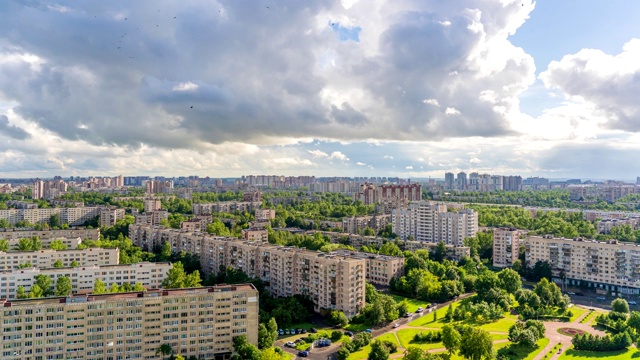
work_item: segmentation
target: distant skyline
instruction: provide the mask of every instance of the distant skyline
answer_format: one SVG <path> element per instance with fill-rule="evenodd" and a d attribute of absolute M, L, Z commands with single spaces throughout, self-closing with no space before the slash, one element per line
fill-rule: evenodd
<path fill-rule="evenodd" d="M 404 178 L 442 178 L 447 170 L 554 178 L 635 179 L 640 175 L 640 46 L 640 2 L 493 0 L 446 1 L 442 0 L 318 1 L 159 1 L 59 2 L 6 0 L 0 3 L 0 178 L 133 174 L 232 177 L 250 174 L 337 176 L 396 176 Z"/>

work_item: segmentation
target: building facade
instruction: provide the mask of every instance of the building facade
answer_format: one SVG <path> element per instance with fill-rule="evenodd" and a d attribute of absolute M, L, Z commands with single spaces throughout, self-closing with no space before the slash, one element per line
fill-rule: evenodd
<path fill-rule="evenodd" d="M 498 268 L 509 267 L 518 259 L 520 244 L 520 231 L 514 228 L 497 228 L 493 230 L 493 266 Z"/>
<path fill-rule="evenodd" d="M 80 226 L 100 215 L 101 207 L 89 207 L 67 208 L 49 208 L 27 209 L 16 209 L 0 210 L 0 219 L 4 219 L 14 226 L 21 221 L 25 221 L 33 224 L 42 223 L 48 223 L 52 215 L 58 215 L 61 224 L 67 224 L 71 226 Z"/>
<path fill-rule="evenodd" d="M 524 241 L 526 249 L 526 264 L 531 268 L 539 261 L 547 261 L 551 267 L 554 279 L 559 282 L 565 281 L 568 285 L 580 285 L 628 294 L 640 294 L 640 245 L 633 243 L 624 243 L 613 240 L 602 242 L 578 238 L 574 239 L 556 238 L 549 236 L 527 236 Z"/>
<path fill-rule="evenodd" d="M 55 262 L 59 259 L 67 268 L 75 260 L 78 264 L 83 266 L 100 265 L 115 265 L 119 264 L 119 249 L 115 248 L 89 248 L 81 250 L 76 249 L 64 250 L 56 250 L 46 249 L 34 251 L 26 251 L 0 252 L 0 270 L 7 270 L 18 269 L 21 264 L 31 264 L 32 267 L 41 268 L 48 268 L 53 267 Z"/>
<path fill-rule="evenodd" d="M 90 360 L 147 359 L 162 359 L 163 355 L 157 353 L 158 348 L 164 344 L 170 345 L 174 352 L 184 357 L 195 356 L 200 359 L 229 359 L 233 350 L 233 336 L 246 335 L 249 342 L 257 346 L 258 318 L 258 292 L 252 284 L 240 285 L 225 285 L 188 289 L 155 290 L 116 294 L 88 295 L 42 299 L 0 300 L 3 309 L 0 315 L 2 323 L 2 359 L 11 360 L 77 359 Z"/>
<path fill-rule="evenodd" d="M 249 276 L 262 279 L 273 296 L 284 297 L 298 294 L 309 296 L 313 301 L 317 312 L 323 309 L 340 310 L 350 317 L 356 315 L 364 305 L 364 296 L 366 264 L 365 260 L 350 257 L 270 244 L 262 241 L 250 241 L 211 235 L 200 232 L 187 232 L 168 228 L 131 225 L 129 229 L 129 235 L 133 242 L 144 249 L 152 249 L 167 242 L 171 244 L 173 252 L 183 251 L 199 256 L 204 275 L 215 274 L 222 268 L 231 267 L 241 270 Z"/>
<path fill-rule="evenodd" d="M 246 211 L 248 212 L 252 212 L 260 207 L 262 203 L 261 201 L 244 202 L 238 201 L 221 201 L 223 202 L 207 203 L 196 203 L 192 204 L 192 210 L 194 215 L 210 215 L 214 213 L 223 212 L 231 213 L 236 212 L 242 212 Z"/>
<path fill-rule="evenodd" d="M 100 211 L 100 226 L 114 226 L 118 220 L 124 219 L 125 213 L 125 209 L 114 207 L 107 208 L 102 208 Z"/>
<path fill-rule="evenodd" d="M 31 268 L 0 271 L 0 298 L 9 299 L 15 299 L 18 286 L 23 286 L 27 294 L 35 282 L 35 275 L 48 275 L 52 280 L 52 288 L 55 289 L 56 279 L 65 276 L 71 278 L 72 294 L 87 294 L 93 292 L 95 281 L 99 279 L 105 282 L 107 289 L 114 284 L 121 286 L 127 283 L 133 285 L 139 283 L 148 289 L 160 289 L 168 271 L 172 268 L 172 264 L 167 262 L 150 263 L 145 261 L 137 264 L 117 265 L 107 265 L 101 266 L 97 265 L 59 268 Z"/>
<path fill-rule="evenodd" d="M 276 213 L 274 209 L 255 209 L 255 220 L 258 221 L 268 221 L 275 218 Z"/>
<path fill-rule="evenodd" d="M 385 228 L 387 224 L 391 223 L 391 214 L 382 214 L 384 215 L 362 216 L 357 216 L 347 217 L 343 218 L 342 223 L 342 232 L 347 233 L 354 234 L 358 234 L 363 232 L 365 228 L 369 228 L 373 229 L 376 234 Z"/>

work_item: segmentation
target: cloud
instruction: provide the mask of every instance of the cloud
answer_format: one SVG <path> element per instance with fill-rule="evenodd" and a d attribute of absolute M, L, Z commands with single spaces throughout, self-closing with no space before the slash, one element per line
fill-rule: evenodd
<path fill-rule="evenodd" d="M 199 86 L 196 84 L 191 82 L 187 82 L 185 83 L 181 83 L 177 85 L 172 88 L 173 91 L 193 91 L 197 90 Z"/>
<path fill-rule="evenodd" d="M 356 162 L 356 165 L 359 166 L 365 166 L 368 164 L 361 162 Z"/>
<path fill-rule="evenodd" d="M 316 157 L 327 157 L 330 155 L 320 150 L 308 150 L 309 153 Z"/>
<path fill-rule="evenodd" d="M 548 69 L 539 75 L 545 86 L 550 89 L 559 89 L 570 101 L 578 101 L 583 100 L 594 105 L 600 111 L 606 114 L 606 124 L 609 128 L 635 132 L 640 131 L 640 103 L 637 98 L 640 93 L 640 39 L 632 39 L 623 46 L 622 52 L 616 55 L 609 55 L 600 50 L 592 49 L 583 49 L 574 54 L 564 56 L 560 61 L 554 61 L 549 64 Z"/>
<path fill-rule="evenodd" d="M 348 161 L 349 159 L 346 155 L 338 151 L 333 151 L 329 157 L 331 159 L 335 159 L 343 161 Z"/>
<path fill-rule="evenodd" d="M 440 105 L 437 99 L 427 99 L 423 100 L 423 103 L 430 105 L 436 106 L 439 107 Z"/>
<path fill-rule="evenodd" d="M 385 155 L 384 154 L 383 159 L 389 160 L 393 160 L 394 158 L 393 156 L 389 155 Z"/>
<path fill-rule="evenodd" d="M 405 168 L 408 170 L 413 170 L 413 166 L 406 166 Z"/>
<path fill-rule="evenodd" d="M 31 137 L 31 134 L 19 127 L 10 124 L 8 117 L 4 115 L 0 115 L 0 133 L 17 140 L 23 140 Z"/>
<path fill-rule="evenodd" d="M 452 107 L 447 107 L 445 111 L 445 114 L 449 116 L 456 116 L 461 115 L 461 112 L 458 110 Z"/>

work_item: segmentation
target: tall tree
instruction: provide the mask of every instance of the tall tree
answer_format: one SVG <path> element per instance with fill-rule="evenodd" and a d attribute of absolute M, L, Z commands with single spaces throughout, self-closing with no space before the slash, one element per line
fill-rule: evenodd
<path fill-rule="evenodd" d="M 501 283 L 501 287 L 507 291 L 508 293 L 513 294 L 521 288 L 522 284 L 520 276 L 517 272 L 512 269 L 507 268 L 502 270 L 498 273 L 498 277 Z"/>
<path fill-rule="evenodd" d="M 162 344 L 156 351 L 156 355 L 160 354 L 167 357 L 171 356 L 173 353 L 173 348 L 168 344 Z"/>
<path fill-rule="evenodd" d="M 62 276 L 62 277 L 57 278 L 56 282 L 55 295 L 58 296 L 67 296 L 71 293 L 72 289 L 72 286 L 70 277 L 66 276 Z"/>
<path fill-rule="evenodd" d="M 625 313 L 629 313 L 629 305 L 627 301 L 624 299 L 618 298 L 614 300 L 611 302 L 612 311 L 616 312 Z"/>
<path fill-rule="evenodd" d="M 98 279 L 95 280 L 94 284 L 94 288 L 93 293 L 96 294 L 104 294 L 108 292 L 106 286 L 105 282 L 98 278 Z"/>
<path fill-rule="evenodd" d="M 4 239 L 0 239 L 0 251 L 5 252 L 9 251 L 10 247 L 8 240 Z"/>
<path fill-rule="evenodd" d="M 167 276 L 164 280 L 162 284 L 164 288 L 170 289 L 175 288 L 185 288 L 185 283 L 187 276 L 184 270 L 183 266 L 181 262 L 177 262 L 172 264 L 172 268 L 167 272 Z"/>
<path fill-rule="evenodd" d="M 64 267 L 64 266 L 63 262 L 59 259 L 58 259 L 54 262 L 53 267 L 56 268 L 60 268 Z"/>
<path fill-rule="evenodd" d="M 67 245 L 65 245 L 60 239 L 56 239 L 50 242 L 49 248 L 53 250 L 63 250 L 67 249 Z"/>
<path fill-rule="evenodd" d="M 452 325 L 447 324 L 442 327 L 442 340 L 443 344 L 449 353 L 450 356 L 460 348 L 462 336 Z"/>
<path fill-rule="evenodd" d="M 171 244 L 167 241 L 166 240 L 163 244 L 160 254 L 160 260 L 164 261 L 168 261 L 171 259 L 172 253 L 172 248 Z"/>
<path fill-rule="evenodd" d="M 16 298 L 19 299 L 23 299 L 28 298 L 28 295 L 26 294 L 24 286 L 21 285 L 17 287 L 16 294 Z"/>
<path fill-rule="evenodd" d="M 459 354 L 464 357 L 471 360 L 488 360 L 493 359 L 493 345 L 491 336 L 487 331 L 477 328 L 469 327 L 462 336 Z"/>
<path fill-rule="evenodd" d="M 28 295 L 28 298 L 40 298 L 45 297 L 45 294 L 41 287 L 37 284 L 33 284 L 35 285 L 32 285 L 31 289 Z"/>
<path fill-rule="evenodd" d="M 200 271 L 196 270 L 191 273 L 185 276 L 184 287 L 188 288 L 199 287 L 201 286 L 202 281 L 200 275 Z"/>
<path fill-rule="evenodd" d="M 390 355 L 389 351 L 383 342 L 379 340 L 375 340 L 375 341 L 371 343 L 371 350 L 367 358 L 369 360 L 388 360 Z"/>
<path fill-rule="evenodd" d="M 37 286 L 42 290 L 43 294 L 44 297 L 49 296 L 53 293 L 52 291 L 53 281 L 49 276 L 42 274 L 40 274 L 35 276 L 35 285 L 39 285 Z"/>

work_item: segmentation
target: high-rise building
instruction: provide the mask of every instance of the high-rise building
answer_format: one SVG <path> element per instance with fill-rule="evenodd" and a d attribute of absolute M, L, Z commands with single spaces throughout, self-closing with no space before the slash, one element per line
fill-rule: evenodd
<path fill-rule="evenodd" d="M 467 182 L 467 177 L 466 173 L 462 172 L 461 172 L 457 174 L 456 182 L 456 186 L 457 190 L 463 191 L 466 190 Z"/>
<path fill-rule="evenodd" d="M 215 236 L 200 232 L 191 233 L 168 228 L 130 225 L 129 235 L 133 243 L 149 251 L 169 241 L 174 252 L 184 251 L 199 257 L 204 275 L 216 274 L 220 268 L 232 267 L 242 271 L 249 276 L 263 280 L 272 295 L 278 297 L 286 297 L 298 294 L 308 296 L 314 302 L 315 310 L 319 311 L 323 309 L 343 311 L 348 317 L 355 316 L 364 304 L 366 262 L 362 259 L 290 247 L 280 246 L 258 241 L 251 241 Z"/>
<path fill-rule="evenodd" d="M 446 172 L 448 173 L 445 173 L 445 189 L 449 190 L 453 190 L 454 188 L 454 174 L 450 172 Z"/>
<path fill-rule="evenodd" d="M 157 350 L 162 345 L 169 345 L 175 354 L 179 354 L 186 358 L 194 356 L 200 359 L 228 359 L 233 351 L 233 338 L 240 335 L 246 335 L 249 342 L 257 346 L 258 334 L 258 292 L 252 284 L 244 284 L 184 289 L 158 290 L 113 294 L 89 295 L 36 299 L 12 300 L 0 300 L 3 310 L 0 314 L 2 343 L 2 359 L 9 360 L 64 359 L 107 360 L 126 359 L 158 359 Z"/>
<path fill-rule="evenodd" d="M 119 249 L 115 248 L 88 248 L 80 250 L 78 249 L 60 250 L 44 249 L 33 251 L 22 251 L 0 252 L 0 270 L 5 270 L 18 269 L 20 265 L 29 264 L 33 267 L 42 268 L 54 267 L 54 263 L 58 260 L 62 262 L 64 266 L 70 266 L 74 260 L 79 264 L 84 266 L 97 265 L 117 265 L 119 262 Z"/>
<path fill-rule="evenodd" d="M 124 219 L 125 213 L 125 209 L 121 208 L 113 207 L 106 208 L 102 208 L 100 211 L 100 226 L 111 226 L 115 225 L 118 220 Z"/>
<path fill-rule="evenodd" d="M 411 240 L 431 242 L 438 242 L 442 241 L 448 244 L 461 246 L 465 238 L 475 236 L 478 229 L 478 215 L 473 209 L 465 209 L 461 206 L 451 206 L 450 210 L 447 204 L 424 201 L 412 203 L 393 210 L 392 217 L 392 226 L 393 232 L 399 236 L 401 240 Z"/>
<path fill-rule="evenodd" d="M 493 232 L 493 267 L 510 267 L 518 258 L 519 254 L 520 242 L 519 238 L 520 234 L 519 230 L 512 228 L 496 228 Z"/>

